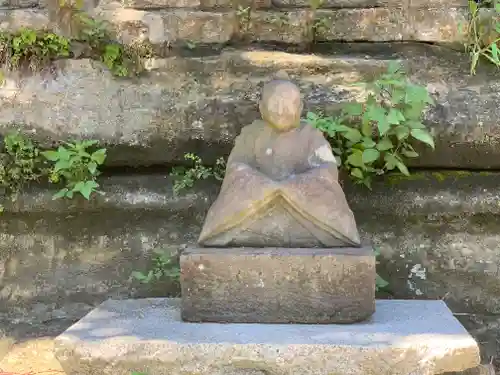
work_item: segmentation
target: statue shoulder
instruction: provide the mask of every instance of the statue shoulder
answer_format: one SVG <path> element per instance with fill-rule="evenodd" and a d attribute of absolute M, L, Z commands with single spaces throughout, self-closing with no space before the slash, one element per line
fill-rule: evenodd
<path fill-rule="evenodd" d="M 260 131 L 264 128 L 266 127 L 266 123 L 262 120 L 255 120 L 250 124 L 243 127 L 241 131 L 240 135 L 247 135 L 256 133 Z"/>
<path fill-rule="evenodd" d="M 228 160 L 228 165 L 237 162 L 251 164 L 255 156 L 254 153 L 255 143 L 257 139 L 262 132 L 265 126 L 265 122 L 260 120 L 256 120 L 251 124 L 243 127 L 239 135 L 235 138 L 234 146 L 232 150 Z"/>

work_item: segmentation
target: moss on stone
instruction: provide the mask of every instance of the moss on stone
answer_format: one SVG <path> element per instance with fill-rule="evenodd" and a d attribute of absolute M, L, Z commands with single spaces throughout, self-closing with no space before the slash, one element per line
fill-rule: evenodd
<path fill-rule="evenodd" d="M 413 173 L 408 176 L 407 176 L 400 174 L 393 174 L 386 176 L 386 180 L 390 185 L 394 185 L 403 182 L 408 181 L 425 180 L 428 178 L 426 173 L 424 172 L 416 172 L 418 173 Z"/>

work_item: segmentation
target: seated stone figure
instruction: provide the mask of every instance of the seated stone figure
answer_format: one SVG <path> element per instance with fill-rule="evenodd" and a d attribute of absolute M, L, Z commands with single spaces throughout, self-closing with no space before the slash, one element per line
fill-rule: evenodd
<path fill-rule="evenodd" d="M 301 123 L 302 101 L 298 87 L 286 79 L 276 79 L 264 86 L 259 107 L 263 119 L 243 128 L 229 157 L 225 176 L 219 196 L 209 210 L 198 243 L 203 246 L 232 247 L 244 246 L 257 247 L 334 247 L 359 246 L 360 241 L 354 218 L 338 180 L 337 164 L 329 144 L 320 131 L 308 124 Z"/>

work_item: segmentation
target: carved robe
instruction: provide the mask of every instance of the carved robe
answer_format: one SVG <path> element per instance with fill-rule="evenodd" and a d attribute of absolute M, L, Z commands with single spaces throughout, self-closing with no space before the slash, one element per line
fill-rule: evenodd
<path fill-rule="evenodd" d="M 330 146 L 321 132 L 308 124 L 301 124 L 298 128 L 285 132 L 277 131 L 263 121 L 257 121 L 242 130 L 229 157 L 225 176 L 219 196 L 208 212 L 198 243 L 203 246 L 300 247 L 321 247 L 360 246 L 360 240 L 353 214 L 348 205 L 342 189 L 338 181 L 337 165 Z"/>

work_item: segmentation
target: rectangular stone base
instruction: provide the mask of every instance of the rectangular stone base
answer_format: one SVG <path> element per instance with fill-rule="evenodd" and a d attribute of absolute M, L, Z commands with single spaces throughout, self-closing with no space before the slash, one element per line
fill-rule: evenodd
<path fill-rule="evenodd" d="M 377 301 L 375 314 L 366 322 L 348 325 L 241 324 L 189 323 L 181 321 L 179 299 L 138 299 L 140 300 L 107 301 L 55 339 L 55 354 L 67 375 L 130 375 L 135 371 L 150 375 L 272 375 L 279 374 L 296 375 L 409 375 L 431 375 L 465 370 L 479 365 L 479 350 L 475 341 L 454 317 L 443 301 L 393 300 Z"/>
<path fill-rule="evenodd" d="M 186 250 L 181 257 L 182 317 L 185 321 L 197 322 L 242 323 L 308 323 L 312 324 L 351 323 L 365 320 L 373 314 L 375 307 L 375 256 L 371 246 L 360 248 L 334 248 L 324 249 L 312 248 L 198 248 Z"/>

